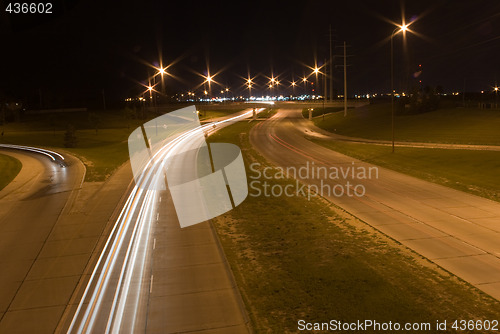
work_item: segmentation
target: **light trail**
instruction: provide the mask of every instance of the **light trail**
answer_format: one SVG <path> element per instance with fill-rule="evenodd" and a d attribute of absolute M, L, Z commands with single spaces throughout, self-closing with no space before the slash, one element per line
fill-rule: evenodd
<path fill-rule="evenodd" d="M 23 150 L 40 154 L 44 155 L 48 157 L 53 161 L 56 162 L 58 159 L 62 162 L 66 159 L 60 154 L 56 152 L 45 149 L 38 148 L 19 145 L 5 144 L 0 144 L 0 147 L 19 150 Z"/>
<path fill-rule="evenodd" d="M 82 296 L 67 333 L 115 333 L 140 331 L 144 329 L 141 325 L 141 315 L 145 316 L 144 309 L 141 305 L 141 291 L 151 292 L 153 279 L 145 276 L 150 262 L 152 251 L 155 247 L 149 247 L 152 223 L 157 221 L 159 215 L 157 207 L 161 201 L 158 190 L 160 185 L 164 180 L 163 175 L 166 162 L 186 145 L 194 145 L 201 146 L 205 141 L 194 142 L 189 140 L 193 138 L 200 138 L 200 133 L 209 135 L 221 128 L 242 119 L 248 118 L 254 114 L 252 109 L 237 116 L 199 126 L 183 133 L 159 149 L 146 165 L 143 172 L 137 181 L 117 219 L 100 255 Z M 256 112 L 264 110 L 260 107 Z"/>

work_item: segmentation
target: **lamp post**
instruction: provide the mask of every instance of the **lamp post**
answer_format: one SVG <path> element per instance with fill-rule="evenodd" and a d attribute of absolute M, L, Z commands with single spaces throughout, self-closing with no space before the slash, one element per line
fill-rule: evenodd
<path fill-rule="evenodd" d="M 400 32 L 404 32 L 408 29 L 408 25 L 404 24 L 402 25 L 397 27 L 392 33 L 390 37 L 391 56 L 391 121 L 392 143 L 392 153 L 396 152 L 395 151 L 395 127 L 394 104 L 394 66 L 393 43 L 393 37 Z"/>
<path fill-rule="evenodd" d="M 167 68 L 159 67 L 158 70 L 157 75 L 160 74 L 161 76 L 162 94 L 165 94 L 165 88 L 164 79 L 164 75 L 167 74 L 166 69 Z"/>
<path fill-rule="evenodd" d="M 316 87 L 314 88 L 318 91 L 315 91 L 316 98 L 318 95 L 319 97 L 319 86 L 321 85 L 318 85 L 318 78 L 319 68 L 316 66 L 313 71 L 313 72 L 315 75 L 316 83 L 315 81 Z"/>
<path fill-rule="evenodd" d="M 270 90 L 271 100 L 273 99 L 274 90 L 275 82 L 276 78 L 275 80 L 274 75 L 271 75 L 271 77 L 269 85 Z"/>
<path fill-rule="evenodd" d="M 497 96 L 499 88 L 500 87 L 496 86 L 494 87 L 495 95 L 495 109 L 498 108 L 498 101 Z"/>
<path fill-rule="evenodd" d="M 249 101 L 251 99 L 251 95 L 252 83 L 253 83 L 251 78 L 248 78 L 246 84 L 247 87 L 249 92 L 248 95 L 249 93 L 248 97 Z"/>

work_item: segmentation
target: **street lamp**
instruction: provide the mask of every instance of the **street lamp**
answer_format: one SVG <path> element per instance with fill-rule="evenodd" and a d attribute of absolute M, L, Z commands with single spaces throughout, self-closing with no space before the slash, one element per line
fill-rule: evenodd
<path fill-rule="evenodd" d="M 208 83 L 208 92 L 209 98 L 212 98 L 212 95 L 211 84 L 213 80 L 213 75 L 212 77 L 208 71 L 207 72 L 207 76 L 205 76 L 205 80 L 204 83 Z M 207 95 L 207 93 L 204 94 Z"/>
<path fill-rule="evenodd" d="M 159 75 L 161 76 L 161 90 L 162 94 L 165 94 L 165 90 L 164 75 L 166 75 L 168 74 L 166 70 L 167 68 L 168 67 L 163 67 L 161 66 L 157 68 L 156 67 L 157 73 L 153 76 L 154 84 L 156 84 L 156 76 Z"/>
<path fill-rule="evenodd" d="M 251 97 L 251 93 L 252 83 L 253 83 L 251 78 L 248 78 L 246 82 L 246 85 L 249 91 L 249 100 Z"/>
<path fill-rule="evenodd" d="M 393 37 L 400 32 L 401 32 L 405 33 L 408 29 L 409 24 L 402 24 L 402 25 L 395 28 L 390 37 L 391 57 L 391 120 L 392 142 L 392 153 L 394 153 L 395 149 L 395 133 L 394 126 L 395 128 L 394 109 L 394 67 L 393 44 Z"/>
<path fill-rule="evenodd" d="M 321 66 L 319 69 L 317 65 L 314 66 L 313 72 L 315 75 L 316 88 L 314 89 L 318 90 L 314 94 L 318 96 L 315 98 L 318 98 L 319 94 L 319 89 L 321 85 L 319 84 L 318 83 L 318 74 L 323 74 L 320 71 Z"/>
<path fill-rule="evenodd" d="M 500 87 L 496 86 L 494 87 L 495 95 L 495 109 L 498 108 L 497 96 L 499 88 Z"/>

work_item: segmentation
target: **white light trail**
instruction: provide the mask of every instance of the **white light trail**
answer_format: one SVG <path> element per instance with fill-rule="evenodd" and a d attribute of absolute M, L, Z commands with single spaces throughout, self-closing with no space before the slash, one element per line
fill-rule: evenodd
<path fill-rule="evenodd" d="M 160 193 L 154 189 L 160 189 L 159 184 L 164 181 L 163 172 L 166 161 L 185 145 L 192 145 L 190 139 L 194 136 L 204 132 L 209 134 L 224 126 L 253 115 L 253 109 L 236 116 L 223 120 L 206 124 L 187 131 L 165 145 L 150 159 L 128 198 L 108 238 L 91 276 L 71 322 L 68 333 L 109 333 L 134 332 L 139 318 L 141 290 L 145 289 L 143 279 L 150 261 L 152 252 L 156 245 L 156 240 L 153 241 L 153 247 L 148 246 L 150 242 L 152 222 L 158 219 L 157 205 L 161 202 Z M 152 291 L 152 276 L 146 291 Z M 263 111 L 261 107 L 257 112 Z"/>
<path fill-rule="evenodd" d="M 19 145 L 5 144 L 0 144 L 0 147 L 8 148 L 12 149 L 23 150 L 41 154 L 49 157 L 52 161 L 56 161 L 56 157 L 63 161 L 65 160 L 63 156 L 60 154 L 56 152 L 45 149 L 38 148 Z"/>

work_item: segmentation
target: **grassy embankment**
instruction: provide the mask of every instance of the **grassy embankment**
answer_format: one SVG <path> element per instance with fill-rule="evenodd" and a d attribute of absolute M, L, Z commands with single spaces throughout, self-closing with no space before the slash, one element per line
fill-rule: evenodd
<path fill-rule="evenodd" d="M 467 144 L 494 145 L 500 145 L 500 110 L 484 110 L 468 108 L 447 108 L 425 113 L 413 115 L 396 115 L 395 120 L 395 141 L 431 142 L 436 143 Z M 345 118 L 343 113 L 334 113 L 326 116 L 324 121 L 320 118 L 314 120 L 316 125 L 326 130 L 342 135 L 372 139 L 391 140 L 391 111 L 390 104 L 378 104 L 348 110 L 348 114 Z"/>
<path fill-rule="evenodd" d="M 203 106 L 200 108 L 198 108 L 199 112 L 199 117 L 201 121 L 202 121 L 215 118 L 223 117 L 234 113 L 242 110 L 242 108 L 231 109 L 207 110 L 205 109 L 211 107 L 209 106 Z"/>
<path fill-rule="evenodd" d="M 6 187 L 17 175 L 21 171 L 22 165 L 20 161 L 10 156 L 5 155 L 0 153 L 0 190 Z"/>
<path fill-rule="evenodd" d="M 444 149 L 396 147 L 396 153 L 392 154 L 389 146 L 333 141 L 313 140 L 317 143 L 349 156 L 387 168 L 423 179 L 498 201 L 500 201 L 500 151 L 487 151 L 455 150 Z M 396 140 L 426 142 L 465 144 L 481 144 L 500 145 L 500 112 L 489 110 L 459 109 L 445 109 L 418 115 L 396 117 Z M 345 117 L 340 113 L 325 116 L 325 122 L 320 119 L 313 120 L 316 125 L 331 132 L 356 137 L 387 140 L 391 139 L 390 130 L 390 105 L 376 105 L 349 111 L 349 116 Z"/>
<path fill-rule="evenodd" d="M 328 107 L 324 108 L 320 106 L 316 106 L 318 107 L 312 108 L 312 117 L 316 117 L 320 116 L 325 115 L 325 117 L 329 114 L 338 112 L 339 111 L 343 110 L 343 107 Z M 305 108 L 302 112 L 303 117 L 307 119 L 309 116 L 309 108 Z"/>
<path fill-rule="evenodd" d="M 39 115 L 28 115 L 20 122 L 6 124 L 4 136 L 0 139 L 0 143 L 4 143 L 51 148 L 57 151 L 65 150 L 75 155 L 83 161 L 87 168 L 86 181 L 103 181 L 112 174 L 114 170 L 128 159 L 128 146 L 127 142 L 129 134 L 137 127 L 158 115 L 150 114 L 144 119 L 126 119 L 124 111 L 94 111 L 99 120 L 96 132 L 94 124 L 90 121 L 88 112 L 47 114 Z M 64 143 L 64 134 L 68 124 L 72 124 L 76 128 L 77 145 L 73 148 L 65 148 Z M 222 116 L 242 109 L 222 110 Z M 215 108 L 207 110 L 207 114 L 215 114 L 220 112 Z"/>
<path fill-rule="evenodd" d="M 284 333 L 297 332 L 297 320 L 302 319 L 313 322 L 326 322 L 333 318 L 344 322 L 368 319 L 398 322 L 429 322 L 434 325 L 436 320 L 469 319 L 497 319 L 500 313 L 500 303 L 453 276 L 366 225 L 334 208 L 321 199 L 308 200 L 303 197 L 255 197 L 249 196 L 239 207 L 213 220 L 244 300 L 256 333 Z M 264 166 L 270 166 L 249 144 L 248 133 L 254 123 L 240 122 L 222 130 L 208 140 L 215 142 L 230 142 L 241 146 L 247 168 L 248 176 L 254 176 L 247 167 L 251 162 L 258 162 Z M 271 186 L 284 186 L 294 182 L 290 180 L 268 180 Z"/>

